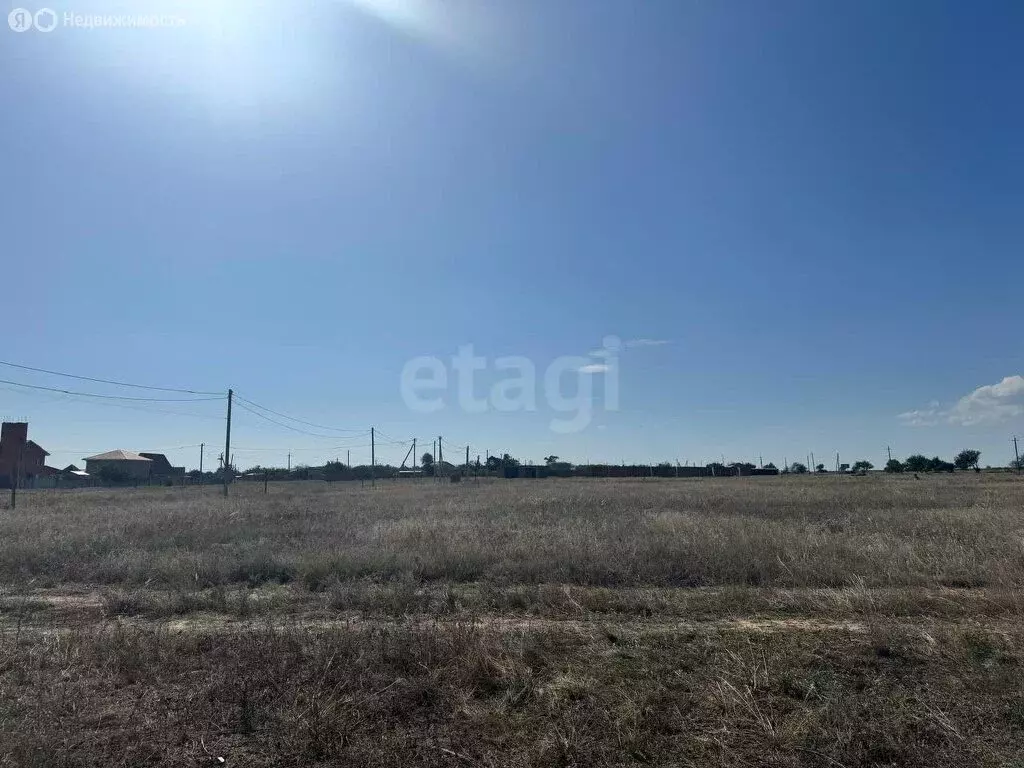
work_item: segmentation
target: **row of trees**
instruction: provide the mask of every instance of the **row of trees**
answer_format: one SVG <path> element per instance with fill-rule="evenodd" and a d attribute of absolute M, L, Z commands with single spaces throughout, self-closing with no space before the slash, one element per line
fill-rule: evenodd
<path fill-rule="evenodd" d="M 891 473 L 914 472 L 952 472 L 956 470 L 971 470 L 980 471 L 979 462 L 981 452 L 974 449 L 964 449 L 955 456 L 952 462 L 946 461 L 937 456 L 929 458 L 921 454 L 910 455 L 904 462 L 892 458 L 885 464 L 884 471 Z M 859 460 L 851 465 L 847 463 L 840 464 L 839 469 L 841 473 L 862 474 L 875 467 L 870 461 Z M 782 474 L 804 474 L 810 471 L 806 465 L 800 462 L 795 462 L 782 469 Z M 814 469 L 815 473 L 828 473 L 824 464 L 818 464 Z"/>
<path fill-rule="evenodd" d="M 976 472 L 980 471 L 979 462 L 981 452 L 974 449 L 964 449 L 955 456 L 953 462 L 946 461 L 937 456 L 929 458 L 921 454 L 910 455 L 903 463 L 896 459 L 888 460 L 884 470 L 891 473 L 910 472 L 918 473 L 923 472 L 952 472 L 956 470 L 966 471 L 972 469 Z"/>
<path fill-rule="evenodd" d="M 401 468 L 385 464 L 378 465 L 374 468 L 364 465 L 350 467 L 339 461 L 330 461 L 321 467 L 300 466 L 290 470 L 284 468 L 255 466 L 246 471 L 243 476 L 261 478 L 265 475 L 271 480 L 300 480 L 313 479 L 336 480 L 382 478 L 397 476 Z M 891 473 L 952 472 L 956 470 L 979 470 L 981 451 L 966 449 L 959 452 L 950 463 L 937 456 L 929 458 L 921 454 L 910 455 L 904 462 L 893 458 L 885 464 L 884 471 Z M 469 472 L 502 473 L 506 467 L 518 467 L 521 463 L 507 453 L 501 456 L 489 456 L 485 463 L 478 460 L 470 463 Z M 463 469 L 463 465 L 445 462 L 441 469 L 431 452 L 426 452 L 420 456 L 420 467 L 425 475 L 432 476 L 440 471 L 445 474 Z M 715 462 L 706 466 L 711 475 L 726 474 L 726 469 L 739 469 L 741 474 L 757 467 L 751 462 L 733 462 L 729 464 Z M 869 460 L 859 460 L 851 464 L 839 464 L 840 473 L 864 474 L 875 467 Z M 558 455 L 545 456 L 545 464 L 552 470 L 572 470 L 573 464 L 562 461 Z M 800 461 L 781 468 L 781 474 L 807 474 L 812 470 Z M 812 469 L 815 474 L 825 474 L 829 471 L 824 464 L 818 464 Z M 208 480 L 220 479 L 220 470 L 204 473 Z M 764 469 L 776 469 L 776 465 L 770 462 L 764 465 Z M 199 472 L 194 470 L 188 474 L 198 481 Z M 670 462 L 662 462 L 658 467 L 665 468 L 673 466 Z"/>

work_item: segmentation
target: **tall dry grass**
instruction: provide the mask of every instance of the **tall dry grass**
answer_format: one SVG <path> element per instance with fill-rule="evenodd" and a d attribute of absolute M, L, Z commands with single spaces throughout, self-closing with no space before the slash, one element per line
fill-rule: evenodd
<path fill-rule="evenodd" d="M 383 482 L 375 489 L 343 484 L 280 484 L 264 496 L 261 486 L 236 486 L 227 501 L 214 489 L 185 488 L 103 491 L 39 492 L 22 494 L 17 510 L 0 512 L 0 581 L 41 585 L 72 583 L 190 588 L 220 585 L 298 582 L 314 590 L 339 581 L 482 582 L 498 585 L 561 583 L 599 587 L 740 585 L 781 587 L 898 586 L 1020 586 L 1024 580 L 1024 486 L 1011 477 L 959 474 L 949 477 L 824 477 L 697 480 L 578 480 L 502 481 L 445 485 L 428 482 Z"/>

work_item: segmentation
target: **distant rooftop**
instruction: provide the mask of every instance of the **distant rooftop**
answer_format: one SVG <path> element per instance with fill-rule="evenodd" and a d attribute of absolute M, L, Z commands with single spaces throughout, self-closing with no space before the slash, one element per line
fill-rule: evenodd
<path fill-rule="evenodd" d="M 118 460 L 123 461 L 141 461 L 148 462 L 152 460 L 134 452 L 119 449 L 85 458 L 84 461 L 98 461 L 109 460 L 114 461 Z"/>

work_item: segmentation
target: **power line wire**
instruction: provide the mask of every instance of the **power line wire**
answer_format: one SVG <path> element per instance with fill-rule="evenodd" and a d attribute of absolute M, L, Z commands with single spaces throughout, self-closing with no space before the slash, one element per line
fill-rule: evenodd
<path fill-rule="evenodd" d="M 341 428 L 318 424 L 302 420 L 274 410 L 258 404 L 241 396 L 236 391 L 235 396 L 236 401 L 242 401 L 249 405 L 277 416 L 298 423 L 318 429 L 323 429 L 331 431 L 344 432 L 363 434 L 368 434 L 368 430 Z"/>
<path fill-rule="evenodd" d="M 273 419 L 245 404 L 250 401 L 238 402 L 243 398 L 236 398 L 236 405 L 254 415 L 271 423 L 286 429 L 302 434 L 324 439 L 337 440 L 356 439 L 369 433 L 366 432 L 346 438 L 338 435 L 327 435 L 311 432 Z"/>
<path fill-rule="evenodd" d="M 0 361 L 0 365 L 41 373 L 75 379 L 118 386 L 140 389 L 198 395 L 217 395 L 222 394 L 217 392 L 209 392 L 175 388 L 142 385 L 65 373 L 22 365 L 6 361 Z"/>
<path fill-rule="evenodd" d="M 96 398 L 107 400 L 118 400 L 144 402 L 204 402 L 225 399 L 224 395 L 215 397 L 173 398 L 154 398 L 108 395 L 81 392 L 39 385 L 34 385 L 0 379 L 0 384 L 8 384 L 13 386 L 59 393 L 74 396 Z"/>
<path fill-rule="evenodd" d="M 91 402 L 90 405 L 133 410 L 144 413 L 156 413 L 220 421 L 224 421 L 225 417 L 174 410 L 170 410 L 138 404 L 134 405 L 120 402 L 107 402 L 101 401 Z M 77 395 L 72 395 L 61 393 L 49 397 L 43 402 L 50 403 L 65 403 L 82 402 L 82 400 L 76 400 Z M 21 394 L 46 397 L 43 393 L 24 392 L 7 387 L 0 386 L 0 389 Z"/>

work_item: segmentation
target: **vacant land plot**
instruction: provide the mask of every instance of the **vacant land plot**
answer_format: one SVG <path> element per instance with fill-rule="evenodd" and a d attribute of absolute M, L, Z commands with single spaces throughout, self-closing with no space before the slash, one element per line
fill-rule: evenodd
<path fill-rule="evenodd" d="M 948 477 L 830 477 L 676 480 L 570 480 L 329 484 L 238 485 L 227 500 L 211 488 L 26 493 L 0 520 L 0 765 L 474 766 L 723 765 L 971 765 L 1020 766 L 1024 743 L 1024 484 L 1014 477 L 961 474 Z"/>

